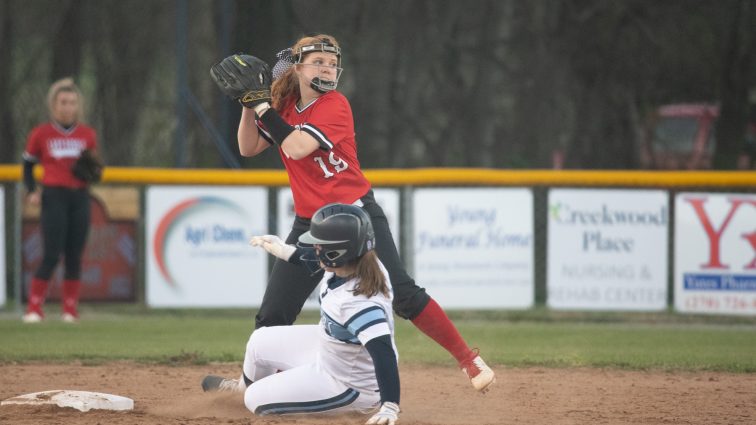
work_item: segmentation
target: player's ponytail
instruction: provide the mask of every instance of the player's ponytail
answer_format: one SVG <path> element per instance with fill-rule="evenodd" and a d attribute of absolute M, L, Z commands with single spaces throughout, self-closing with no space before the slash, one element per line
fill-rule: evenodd
<path fill-rule="evenodd" d="M 280 112 L 285 105 L 287 99 L 291 97 L 299 98 L 300 92 L 298 79 L 292 65 L 281 77 L 280 77 L 274 81 L 271 87 L 271 91 L 272 107 Z"/>
<path fill-rule="evenodd" d="M 379 265 L 375 251 L 371 250 L 357 260 L 355 274 L 359 280 L 353 291 L 354 295 L 364 295 L 367 297 L 371 297 L 380 293 L 387 296 L 389 295 L 388 287 L 385 280 L 385 276 Z"/>

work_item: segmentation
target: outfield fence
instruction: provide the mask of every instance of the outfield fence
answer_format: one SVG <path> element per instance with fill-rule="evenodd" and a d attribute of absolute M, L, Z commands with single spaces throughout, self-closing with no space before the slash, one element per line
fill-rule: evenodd
<path fill-rule="evenodd" d="M 756 172 L 704 171 L 670 172 L 662 171 L 441 169 L 365 170 L 391 223 L 400 252 L 419 283 L 446 307 L 468 309 L 510 309 L 546 305 L 554 309 L 587 310 L 659 311 L 671 308 L 688 313 L 756 315 Z M 103 210 L 90 235 L 83 279 L 91 281 L 89 299 L 140 302 L 156 307 L 255 306 L 261 297 L 269 268 L 268 258 L 245 244 L 250 233 L 286 233 L 293 217 L 287 175 L 279 170 L 204 170 L 107 167 L 102 182 L 92 191 Z M 35 228 L 37 211 L 22 204 L 21 166 L 0 166 L 4 202 L 5 262 L 7 289 L 2 291 L 20 307 L 25 285 L 41 247 Z M 107 260 L 109 251 L 118 251 L 120 262 Z"/>

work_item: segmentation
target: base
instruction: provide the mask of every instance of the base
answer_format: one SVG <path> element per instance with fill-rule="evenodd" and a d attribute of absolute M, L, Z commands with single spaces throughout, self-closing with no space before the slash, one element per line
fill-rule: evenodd
<path fill-rule="evenodd" d="M 84 391 L 64 390 L 53 390 L 26 394 L 10 398 L 0 402 L 1 406 L 10 405 L 56 405 L 62 407 L 71 407 L 80 411 L 86 412 L 92 409 L 113 410 L 133 410 L 134 403 L 132 399 L 111 394 Z"/>

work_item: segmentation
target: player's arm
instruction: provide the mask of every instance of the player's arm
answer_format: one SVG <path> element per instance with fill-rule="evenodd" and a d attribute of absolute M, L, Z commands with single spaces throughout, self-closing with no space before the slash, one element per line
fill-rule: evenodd
<path fill-rule="evenodd" d="M 383 335 L 372 339 L 365 344 L 365 346 L 371 357 L 374 364 L 382 403 L 391 402 L 399 405 L 400 388 L 398 367 L 396 355 L 389 335 Z"/>
<path fill-rule="evenodd" d="M 211 77 L 222 92 L 230 98 L 236 100 L 244 106 L 237 134 L 237 138 L 240 154 L 244 156 L 255 156 L 268 147 L 269 143 L 265 139 L 261 140 L 262 135 L 258 128 L 253 110 L 261 104 L 269 105 L 271 98 L 270 88 L 272 77 L 268 64 L 256 57 L 244 54 L 236 54 L 227 57 L 211 67 L 210 72 Z"/>
<path fill-rule="evenodd" d="M 393 425 L 398 418 L 400 395 L 400 384 L 397 360 L 397 356 L 394 350 L 391 338 L 391 333 L 385 311 L 377 305 L 362 310 L 350 318 L 345 325 L 351 332 L 355 334 L 368 351 L 373 362 L 381 400 L 381 408 L 368 420 L 367 424 L 386 424 Z"/>
<path fill-rule="evenodd" d="M 33 205 L 39 205 L 41 201 L 41 195 L 37 187 L 33 172 L 34 166 L 40 162 L 41 153 L 40 144 L 40 139 L 38 136 L 38 130 L 34 129 L 30 134 L 28 138 L 27 145 L 23 153 L 23 181 L 27 192 L 26 195 L 26 200 Z"/>
<path fill-rule="evenodd" d="M 275 235 L 265 235 L 261 236 L 255 236 L 251 238 L 250 245 L 261 247 L 274 256 L 295 265 L 299 265 L 305 268 L 309 273 L 314 274 L 320 270 L 320 263 L 313 249 L 304 248 L 286 244 L 282 239 Z"/>
<path fill-rule="evenodd" d="M 243 107 L 237 135 L 238 144 L 240 155 L 247 157 L 252 157 L 257 155 L 269 147 L 272 142 L 268 141 L 258 127 L 255 118 L 255 113 L 251 108 Z"/>
<path fill-rule="evenodd" d="M 273 142 L 279 145 L 285 154 L 294 160 L 298 160 L 306 157 L 316 150 L 322 147 L 321 143 L 306 129 L 302 128 L 296 128 L 286 123 L 276 110 L 270 107 L 267 102 L 256 107 L 255 110 L 268 132 Z"/>
<path fill-rule="evenodd" d="M 35 192 L 36 188 L 36 183 L 33 172 L 33 168 L 37 162 L 36 158 L 33 157 L 24 153 L 23 160 L 23 180 L 27 193 L 31 193 Z"/>
<path fill-rule="evenodd" d="M 371 424 L 386 424 L 393 425 L 399 418 L 399 366 L 396 360 L 397 356 L 391 341 L 391 333 L 385 311 L 376 305 L 363 310 L 351 318 L 346 326 L 351 332 L 355 333 L 370 354 L 375 370 L 375 378 L 378 382 L 378 391 L 381 396 L 381 408 L 366 423 Z"/>

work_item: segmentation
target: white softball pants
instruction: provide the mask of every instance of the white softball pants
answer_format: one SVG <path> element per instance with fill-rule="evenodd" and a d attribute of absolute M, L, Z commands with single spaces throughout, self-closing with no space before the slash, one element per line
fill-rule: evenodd
<path fill-rule="evenodd" d="M 254 382 L 245 391 L 244 399 L 246 407 L 252 412 L 259 415 L 328 412 L 355 412 L 366 413 L 374 410 L 380 400 L 379 394 L 362 394 L 338 381 L 321 369 L 316 361 L 319 342 L 318 325 L 294 325 L 288 326 L 263 327 L 255 330 L 248 341 L 243 367 L 244 374 Z"/>

